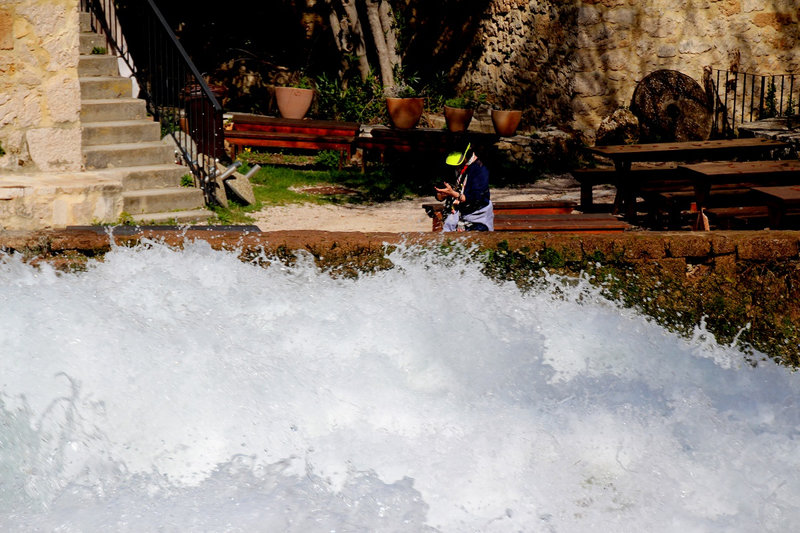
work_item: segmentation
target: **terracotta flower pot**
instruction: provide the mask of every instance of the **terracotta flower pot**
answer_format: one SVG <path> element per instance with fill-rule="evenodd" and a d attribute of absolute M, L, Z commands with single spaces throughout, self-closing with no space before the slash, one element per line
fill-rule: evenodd
<path fill-rule="evenodd" d="M 494 128 L 497 134 L 503 137 L 513 136 L 520 122 L 522 114 L 521 110 L 499 110 L 493 109 L 491 112 L 491 116 Z"/>
<path fill-rule="evenodd" d="M 473 109 L 456 108 L 447 106 L 444 106 L 444 114 L 448 130 L 452 132 L 462 132 L 466 131 L 473 117 L 474 113 Z"/>
<path fill-rule="evenodd" d="M 275 94 L 278 108 L 281 116 L 285 118 L 294 119 L 301 119 L 305 116 L 309 109 L 313 99 L 314 93 L 313 89 L 307 89 L 288 87 L 275 87 Z"/>
<path fill-rule="evenodd" d="M 388 98 L 387 96 L 386 101 L 387 109 L 392 126 L 398 129 L 411 129 L 416 127 L 422 115 L 424 104 L 424 98 Z"/>

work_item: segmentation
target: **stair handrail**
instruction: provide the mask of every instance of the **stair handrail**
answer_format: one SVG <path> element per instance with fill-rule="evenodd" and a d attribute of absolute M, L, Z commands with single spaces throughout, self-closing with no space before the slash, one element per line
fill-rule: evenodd
<path fill-rule="evenodd" d="M 140 91 L 138 96 L 146 101 L 148 112 L 159 121 L 163 136 L 169 133 L 176 145 L 176 160 L 182 159 L 192 172 L 196 185 L 202 188 L 207 204 L 214 203 L 219 161 L 227 159 L 224 147 L 223 109 L 216 96 L 183 47 L 153 0 L 144 0 L 148 8 L 133 7 L 131 14 L 141 18 L 143 25 L 136 25 L 137 35 L 122 31 L 115 0 L 81 0 L 81 8 L 91 14 L 93 29 L 104 35 L 107 43 L 122 60 L 138 84 Z"/>

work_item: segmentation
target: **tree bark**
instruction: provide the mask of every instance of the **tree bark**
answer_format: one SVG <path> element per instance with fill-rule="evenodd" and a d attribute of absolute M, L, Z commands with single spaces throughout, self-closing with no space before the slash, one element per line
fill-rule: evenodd
<path fill-rule="evenodd" d="M 382 82 L 384 87 L 395 87 L 393 67 L 387 42 L 387 37 L 381 22 L 380 9 L 380 0 L 366 0 L 366 4 L 368 20 L 371 28 L 378 58 Z"/>
<path fill-rule="evenodd" d="M 354 0 L 339 0 L 345 15 L 346 23 L 344 25 L 347 30 L 348 38 L 348 43 L 350 43 L 350 51 L 354 52 L 358 60 L 359 66 L 359 70 L 362 80 L 366 80 L 369 74 L 370 70 L 362 26 L 358 14 L 357 7 Z"/>
<path fill-rule="evenodd" d="M 400 64 L 400 58 L 398 48 L 394 17 L 389 1 L 382 0 L 379 6 L 379 13 L 382 26 L 390 59 L 393 69 Z"/>

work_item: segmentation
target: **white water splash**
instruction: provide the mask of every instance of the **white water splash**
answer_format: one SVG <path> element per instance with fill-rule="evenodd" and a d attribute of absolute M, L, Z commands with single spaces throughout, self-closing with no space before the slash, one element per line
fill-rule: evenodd
<path fill-rule="evenodd" d="M 751 369 L 734 349 L 719 345 L 701 331 L 694 339 L 680 339 L 635 313 L 603 300 L 586 282 L 561 286 L 556 278 L 530 295 L 482 277 L 477 266 L 459 258 L 443 261 L 418 250 L 394 252 L 395 269 L 352 280 L 331 278 L 306 260 L 293 267 L 256 267 L 198 242 L 180 252 L 161 245 L 117 248 L 83 274 L 65 274 L 26 266 L 18 258 L 5 256 L 0 266 L 0 527 L 10 531 L 587 531 L 788 531 L 800 520 L 800 457 L 797 453 L 800 420 L 798 376 L 769 363 Z"/>

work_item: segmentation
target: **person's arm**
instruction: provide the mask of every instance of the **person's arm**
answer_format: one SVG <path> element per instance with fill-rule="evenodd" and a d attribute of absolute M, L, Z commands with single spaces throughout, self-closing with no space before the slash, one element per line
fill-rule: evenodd
<path fill-rule="evenodd" d="M 465 201 L 465 197 L 463 193 L 456 192 L 449 183 L 444 182 L 445 188 L 434 188 L 437 192 L 437 200 L 441 201 L 449 196 L 455 198 L 455 200 L 460 202 Z"/>

